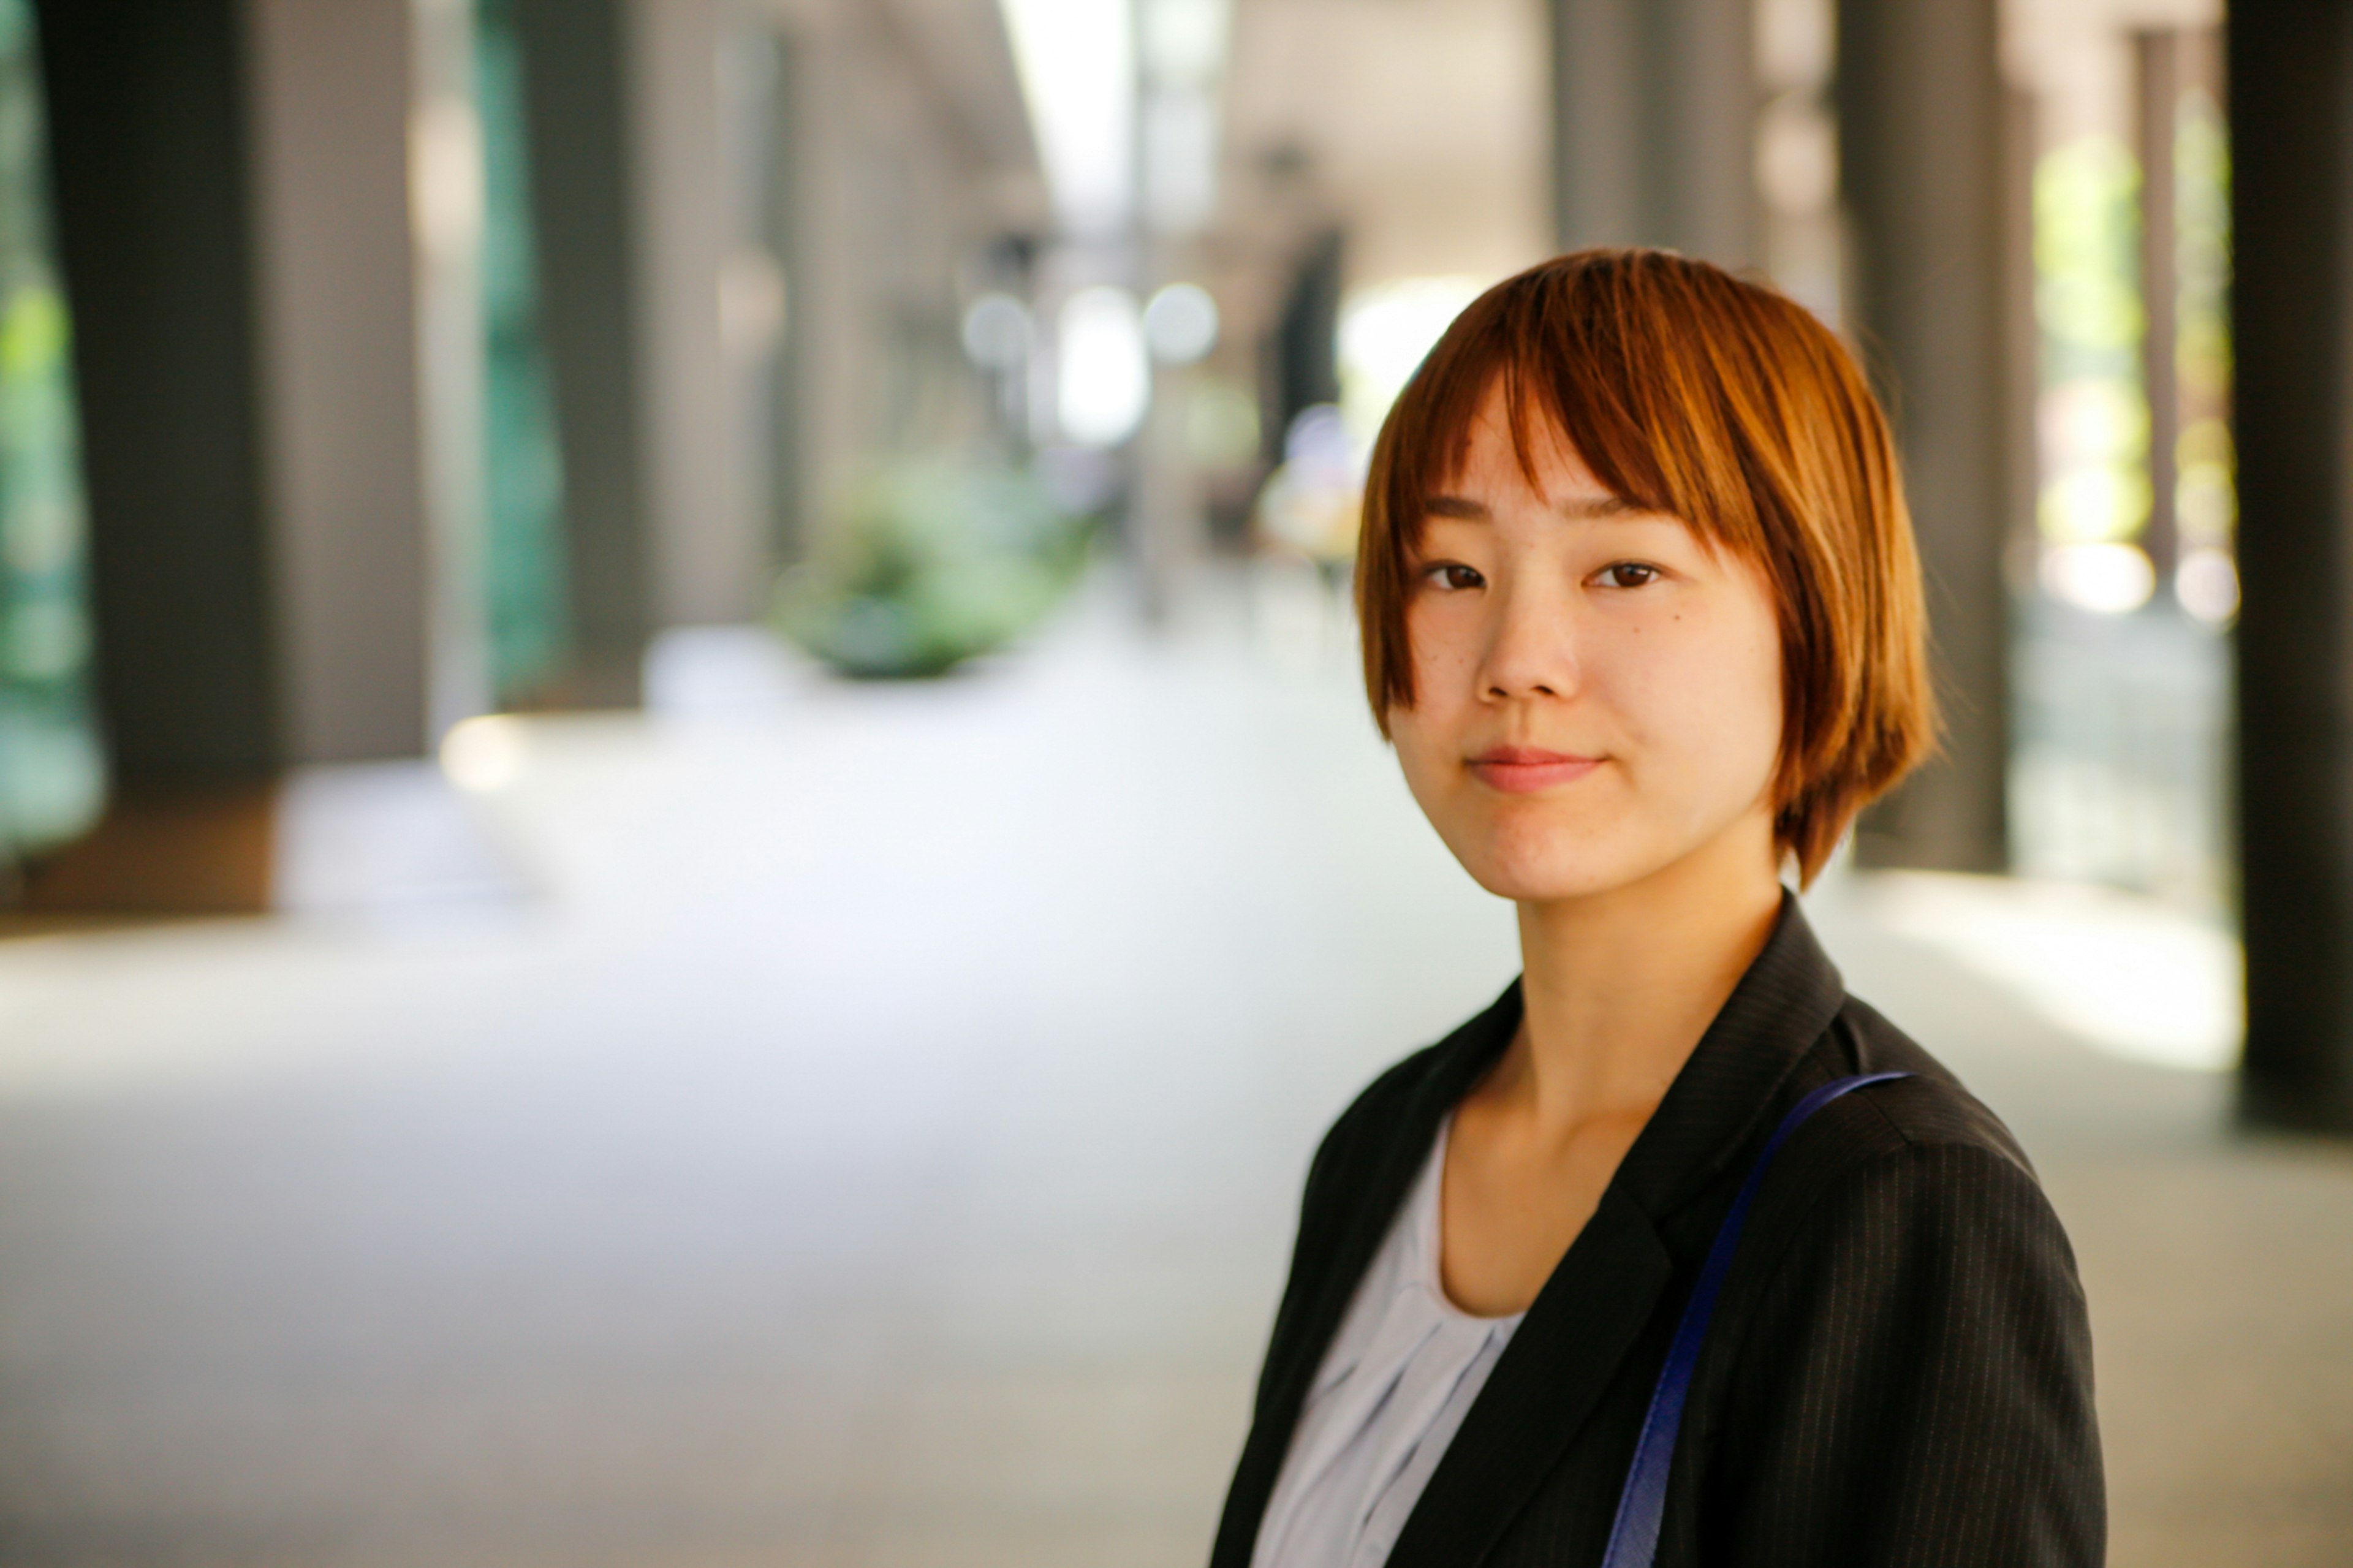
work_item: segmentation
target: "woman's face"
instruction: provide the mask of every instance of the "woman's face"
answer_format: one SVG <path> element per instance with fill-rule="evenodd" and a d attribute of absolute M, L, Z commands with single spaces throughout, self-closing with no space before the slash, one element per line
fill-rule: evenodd
<path fill-rule="evenodd" d="M 1499 395 L 1491 394 L 1472 428 L 1462 469 L 1430 504 L 1409 583 L 1406 618 L 1417 701 L 1388 715 L 1408 785 L 1446 844 L 1482 886 L 1502 897 L 1537 903 L 1610 892 L 1702 857 L 1762 858 L 1773 872 L 1770 789 L 1782 727 L 1780 658 L 1774 600 L 1761 573 L 1727 552 L 1712 550 L 1680 519 L 1630 510 L 1604 488 L 1562 437 L 1536 431 L 1535 487 L 1519 468 Z"/>

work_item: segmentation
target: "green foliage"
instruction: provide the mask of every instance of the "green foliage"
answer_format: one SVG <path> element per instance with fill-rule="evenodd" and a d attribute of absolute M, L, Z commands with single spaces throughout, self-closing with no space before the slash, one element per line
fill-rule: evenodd
<path fill-rule="evenodd" d="M 84 571 L 86 523 L 71 352 L 72 323 L 58 275 L 50 236 L 46 142 L 32 12 L 25 0 L 0 0 L 0 863 L 61 844 L 87 829 L 103 805 L 106 764 L 90 702 L 90 632 Z"/>
<path fill-rule="evenodd" d="M 1037 623 L 1070 588 L 1084 562 L 1091 528 L 1056 508 L 1032 476 L 1000 467 L 934 458 L 896 464 L 880 470 L 857 488 L 812 560 L 786 576 L 777 598 L 776 624 L 786 636 L 841 673 L 862 679 L 934 677 L 1007 643 Z"/>
<path fill-rule="evenodd" d="M 2044 341 L 2046 385 L 2085 377 L 2137 379 L 2137 353 L 2145 327 L 2138 274 L 2140 170 L 2131 152 L 2112 137 L 2086 137 L 2055 149 L 2042 158 L 2033 179 L 2037 314 Z"/>
<path fill-rule="evenodd" d="M 2178 370 L 2188 394 L 2218 401 L 2227 398 L 2232 376 L 2229 323 L 2230 250 L 2230 171 L 2228 140 L 2220 108 L 2202 89 L 2186 96 L 2177 118 L 2177 199 L 2179 226 L 2176 259 L 2180 281 Z"/>

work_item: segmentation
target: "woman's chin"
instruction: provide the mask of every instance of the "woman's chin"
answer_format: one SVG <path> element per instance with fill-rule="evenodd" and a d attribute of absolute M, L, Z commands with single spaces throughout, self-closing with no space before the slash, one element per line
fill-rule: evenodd
<path fill-rule="evenodd" d="M 1492 894 L 1521 903 L 1553 903 L 1594 899 L 1660 879 L 1695 875 L 1704 881 L 1724 879 L 1744 881 L 1758 868 L 1770 879 L 1778 868 L 1769 811 L 1761 797 L 1746 810 L 1728 809 L 1720 821 L 1697 813 L 1671 814 L 1620 810 L 1525 809 L 1461 814 L 1440 834 L 1472 879 Z"/>
<path fill-rule="evenodd" d="M 1548 903 L 1576 900 L 1606 894 L 1642 880 L 1658 868 L 1649 858 L 1602 854 L 1565 854 L 1556 852 L 1542 856 L 1487 855 L 1463 858 L 1463 864 L 1476 882 L 1493 895 L 1519 903 Z"/>

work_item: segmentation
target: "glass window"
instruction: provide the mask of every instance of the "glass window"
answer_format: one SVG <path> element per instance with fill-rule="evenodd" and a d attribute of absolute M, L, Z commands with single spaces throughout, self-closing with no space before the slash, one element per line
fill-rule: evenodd
<path fill-rule="evenodd" d="M 479 0 L 476 11 L 476 89 L 484 141 L 485 219 L 482 257 L 485 364 L 484 458 L 488 489 L 485 572 L 493 697 L 501 707 L 532 701 L 559 675 L 570 644 L 562 468 L 550 374 L 540 330 L 523 62 L 512 0 Z"/>

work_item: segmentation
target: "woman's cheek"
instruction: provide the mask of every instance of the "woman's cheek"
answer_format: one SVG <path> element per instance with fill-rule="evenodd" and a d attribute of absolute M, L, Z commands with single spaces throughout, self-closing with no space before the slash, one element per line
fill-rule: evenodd
<path fill-rule="evenodd" d="M 1432 596 L 1425 593 L 1409 610 L 1405 623 L 1408 643 L 1417 674 L 1440 679 L 1460 668 L 1465 657 L 1463 617 L 1443 603 L 1432 603 Z"/>
<path fill-rule="evenodd" d="M 1743 792 L 1768 779 L 1778 755 L 1783 718 L 1778 636 L 1757 636 L 1752 626 L 1726 626 L 1729 635 L 1694 646 L 1685 671 L 1683 710 L 1678 716 L 1685 744 L 1727 786 Z"/>

